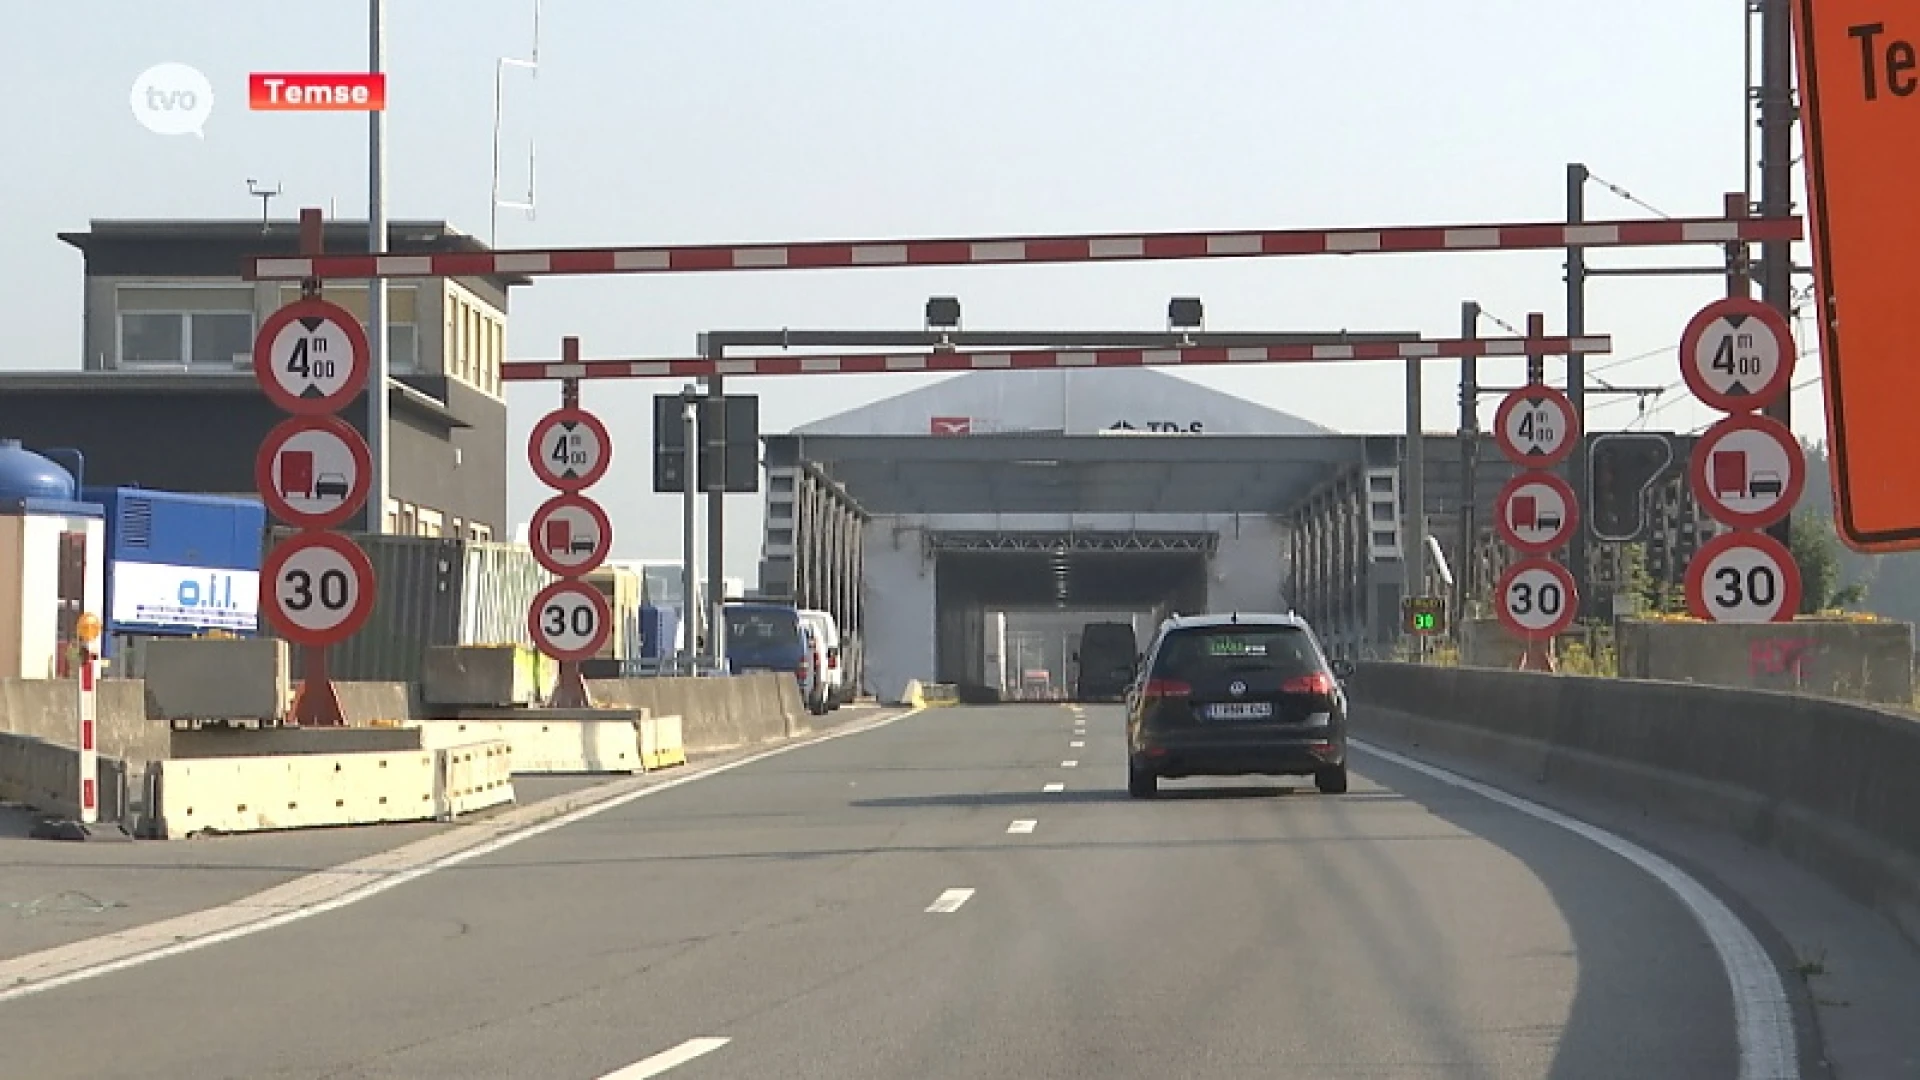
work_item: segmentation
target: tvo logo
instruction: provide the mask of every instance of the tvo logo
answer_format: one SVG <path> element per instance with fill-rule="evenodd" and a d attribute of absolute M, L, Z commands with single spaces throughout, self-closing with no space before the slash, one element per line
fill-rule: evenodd
<path fill-rule="evenodd" d="M 214 105 L 214 90 L 205 75 L 191 66 L 178 63 L 163 63 L 149 68 L 136 79 L 130 91 L 129 103 L 136 121 L 150 131 L 164 135 L 191 134 L 204 139 L 204 128 Z"/>

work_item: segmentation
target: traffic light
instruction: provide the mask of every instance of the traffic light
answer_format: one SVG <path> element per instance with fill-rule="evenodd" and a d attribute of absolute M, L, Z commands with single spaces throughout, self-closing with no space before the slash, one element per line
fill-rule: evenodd
<path fill-rule="evenodd" d="M 1643 495 L 1666 471 L 1673 461 L 1673 449 L 1667 435 L 1646 433 L 1611 433 L 1597 436 L 1590 447 L 1588 466 L 1588 520 L 1595 536 L 1604 541 L 1632 541 L 1640 538 L 1646 527 Z"/>

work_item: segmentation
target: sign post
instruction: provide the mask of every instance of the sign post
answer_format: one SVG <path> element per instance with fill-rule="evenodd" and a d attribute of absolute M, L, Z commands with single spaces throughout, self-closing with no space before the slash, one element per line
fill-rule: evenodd
<path fill-rule="evenodd" d="M 371 452 L 364 438 L 336 415 L 365 391 L 384 395 L 385 386 L 368 388 L 371 354 L 366 333 L 352 313 L 320 298 L 318 280 L 303 280 L 302 298 L 279 309 L 264 321 L 253 344 L 253 368 L 265 396 L 292 417 L 271 430 L 256 456 L 255 482 L 264 504 L 276 518 L 301 530 L 268 553 L 260 575 L 260 611 L 285 639 L 302 647 L 302 678 L 287 720 L 292 726 L 345 727 L 345 714 L 327 669 L 327 648 L 359 631 L 371 614 L 376 586 L 371 560 L 349 537 L 327 531 L 351 519 L 368 501 L 374 470 Z M 303 254 L 319 255 L 323 233 L 318 212 L 302 211 L 301 244 Z M 372 507 L 371 516 L 377 521 L 384 507 Z"/>
<path fill-rule="evenodd" d="M 1496 533 L 1523 558 L 1510 567 L 1496 585 L 1495 608 L 1501 623 L 1525 644 L 1517 666 L 1523 670 L 1554 670 L 1552 640 L 1572 625 L 1580 609 L 1576 579 L 1568 569 L 1548 556 L 1570 543 L 1579 528 L 1579 502 L 1570 484 L 1551 471 L 1570 456 L 1580 440 L 1579 418 L 1566 394 L 1541 382 L 1530 382 L 1503 398 L 1495 416 L 1495 440 L 1503 455 L 1522 470 L 1504 486 L 1496 500 Z"/>
<path fill-rule="evenodd" d="M 1734 529 L 1705 544 L 1692 558 L 1685 581 L 1689 612 L 1701 620 L 1730 623 L 1790 622 L 1798 612 L 1802 578 L 1790 552 L 1784 545 L 1760 532 L 1788 517 L 1806 485 L 1805 454 L 1789 428 L 1761 412 L 1789 392 L 1796 349 L 1786 320 L 1769 306 L 1738 295 L 1710 303 L 1691 320 L 1682 335 L 1680 358 L 1684 381 L 1702 402 L 1729 415 L 1709 428 L 1698 440 L 1690 462 L 1689 479 L 1694 499 L 1711 518 Z"/>
<path fill-rule="evenodd" d="M 612 460 L 612 440 L 607 428 L 596 416 L 578 407 L 578 378 L 562 379 L 562 406 L 535 423 L 528 439 L 528 460 L 537 479 L 559 493 L 540 507 L 531 520 L 529 540 L 538 563 L 559 578 L 534 597 L 528 613 L 528 632 L 541 652 L 559 662 L 560 673 L 548 703 L 553 708 L 585 708 L 591 705 L 582 668 L 583 662 L 599 653 L 612 633 L 612 610 L 600 590 L 583 579 L 608 559 L 614 538 L 610 518 L 600 506 L 582 492 L 606 475 Z M 578 363 L 578 338 L 565 337 L 562 344 L 566 363 Z"/>

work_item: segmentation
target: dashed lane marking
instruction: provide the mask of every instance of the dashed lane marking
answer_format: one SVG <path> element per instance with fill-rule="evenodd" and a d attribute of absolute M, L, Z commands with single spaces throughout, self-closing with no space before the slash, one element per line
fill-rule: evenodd
<path fill-rule="evenodd" d="M 1032 834 L 1037 826 L 1037 821 L 1030 819 L 1014 820 L 1007 829 L 1008 834 Z"/>
<path fill-rule="evenodd" d="M 1064 784 L 1057 782 L 1047 784 L 1042 788 L 1043 793 L 1056 793 L 1064 791 Z"/>
<path fill-rule="evenodd" d="M 971 888 L 946 889 L 930 906 L 925 909 L 927 913 L 954 913 L 972 897 L 975 891 Z"/>
<path fill-rule="evenodd" d="M 1078 766 L 1078 760 L 1065 760 L 1061 763 L 1061 767 L 1066 768 L 1073 768 Z"/>
<path fill-rule="evenodd" d="M 728 1044 L 732 1040 L 722 1037 L 702 1037 L 688 1040 L 678 1046 L 603 1076 L 600 1080 L 645 1080 L 659 1076 L 676 1067 L 713 1052 Z"/>

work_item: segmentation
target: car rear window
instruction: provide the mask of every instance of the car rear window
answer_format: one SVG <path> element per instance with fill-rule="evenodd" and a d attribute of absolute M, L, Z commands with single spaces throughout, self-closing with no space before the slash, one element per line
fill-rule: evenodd
<path fill-rule="evenodd" d="M 1236 672 L 1274 671 L 1288 677 L 1314 673 L 1322 669 L 1322 661 L 1308 633 L 1295 626 L 1249 626 L 1191 628 L 1170 632 L 1155 660 L 1153 677 L 1189 681 Z"/>
<path fill-rule="evenodd" d="M 734 610 L 726 610 L 725 617 L 729 641 L 743 647 L 787 647 L 800 645 L 798 619 L 795 613 L 770 610 Z"/>

